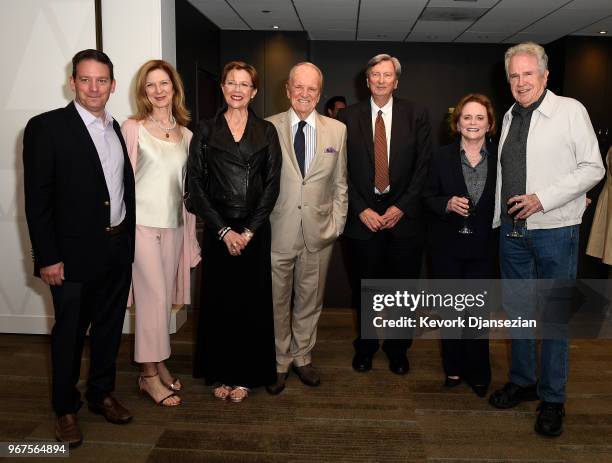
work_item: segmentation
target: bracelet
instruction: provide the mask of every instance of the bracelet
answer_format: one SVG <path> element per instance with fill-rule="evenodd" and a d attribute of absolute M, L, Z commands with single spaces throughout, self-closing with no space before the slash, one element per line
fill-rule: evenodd
<path fill-rule="evenodd" d="M 228 226 L 223 228 L 218 232 L 219 237 L 217 238 L 221 241 L 224 237 L 231 229 L 232 228 Z"/>
<path fill-rule="evenodd" d="M 249 240 L 253 238 L 254 234 L 250 229 L 246 228 L 245 227 L 243 233 Z"/>

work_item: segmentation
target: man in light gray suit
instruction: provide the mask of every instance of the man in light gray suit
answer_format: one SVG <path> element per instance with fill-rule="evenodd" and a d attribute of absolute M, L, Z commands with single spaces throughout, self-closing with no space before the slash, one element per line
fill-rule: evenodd
<path fill-rule="evenodd" d="M 312 367 L 311 353 L 316 341 L 317 325 L 321 310 L 328 266 L 334 242 L 344 229 L 348 204 L 346 173 L 346 126 L 338 121 L 318 114 L 315 108 L 320 98 L 323 79 L 320 69 L 311 63 L 304 62 L 296 65 L 291 69 L 286 87 L 291 109 L 268 118 L 277 128 L 283 155 L 280 194 L 270 218 L 272 229 L 271 257 L 278 383 L 267 387 L 268 393 L 277 394 L 283 391 L 291 364 L 302 382 L 309 386 L 318 386 L 320 381 L 319 373 Z"/>

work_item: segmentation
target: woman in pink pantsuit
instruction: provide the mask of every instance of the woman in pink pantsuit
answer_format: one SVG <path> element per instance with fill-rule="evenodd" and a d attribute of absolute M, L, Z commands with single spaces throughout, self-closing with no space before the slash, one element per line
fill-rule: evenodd
<path fill-rule="evenodd" d="M 140 391 L 149 395 L 159 406 L 178 406 L 182 401 L 176 393 L 182 389 L 182 383 L 170 373 L 164 362 L 170 355 L 169 323 L 172 304 L 190 303 L 190 269 L 200 261 L 200 251 L 195 234 L 195 216 L 187 212 L 183 205 L 184 173 L 192 133 L 184 126 L 189 122 L 189 113 L 185 107 L 183 86 L 179 75 L 171 65 L 161 60 L 150 60 L 141 67 L 136 76 L 135 95 L 137 113 L 125 122 L 122 127 L 136 181 L 136 233 L 131 296 L 128 304 L 134 303 L 136 312 L 135 333 L 135 361 L 141 364 L 141 373 L 138 379 Z"/>

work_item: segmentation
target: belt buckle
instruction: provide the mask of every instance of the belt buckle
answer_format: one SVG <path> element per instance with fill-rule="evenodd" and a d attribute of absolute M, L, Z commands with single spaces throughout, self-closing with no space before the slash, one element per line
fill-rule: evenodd
<path fill-rule="evenodd" d="M 106 229 L 106 230 L 111 236 L 115 235 L 119 233 L 123 230 L 124 224 L 123 222 L 115 226 L 108 226 Z"/>

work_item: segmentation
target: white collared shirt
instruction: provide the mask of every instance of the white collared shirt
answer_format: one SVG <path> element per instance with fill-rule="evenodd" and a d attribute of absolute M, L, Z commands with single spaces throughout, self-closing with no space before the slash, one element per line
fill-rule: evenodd
<path fill-rule="evenodd" d="M 314 159 L 316 148 L 316 111 L 313 110 L 305 120 L 306 124 L 303 129 L 305 137 L 305 161 L 304 170 L 306 174 L 313 159 Z M 300 119 L 292 108 L 290 110 L 290 117 L 292 144 L 293 144 Z"/>
<path fill-rule="evenodd" d="M 122 145 L 113 127 L 113 118 L 106 110 L 103 118 L 96 117 L 83 107 L 75 99 L 74 104 L 90 135 L 97 151 L 101 164 L 110 198 L 110 226 L 117 226 L 124 220 L 126 213 L 124 201 L 124 158 Z"/>
<path fill-rule="evenodd" d="M 386 139 L 387 147 L 387 157 L 389 165 L 390 163 L 390 149 L 391 133 L 392 117 L 393 97 L 391 97 L 387 103 L 382 107 L 378 107 L 372 97 L 370 102 L 371 104 L 372 128 L 372 133 L 375 138 L 375 128 L 376 120 L 378 116 L 378 111 L 381 110 L 382 112 L 382 118 L 384 122 L 385 126 Z M 390 186 L 388 186 L 383 193 L 388 193 L 390 190 Z M 375 194 L 381 194 L 375 187 Z"/>

